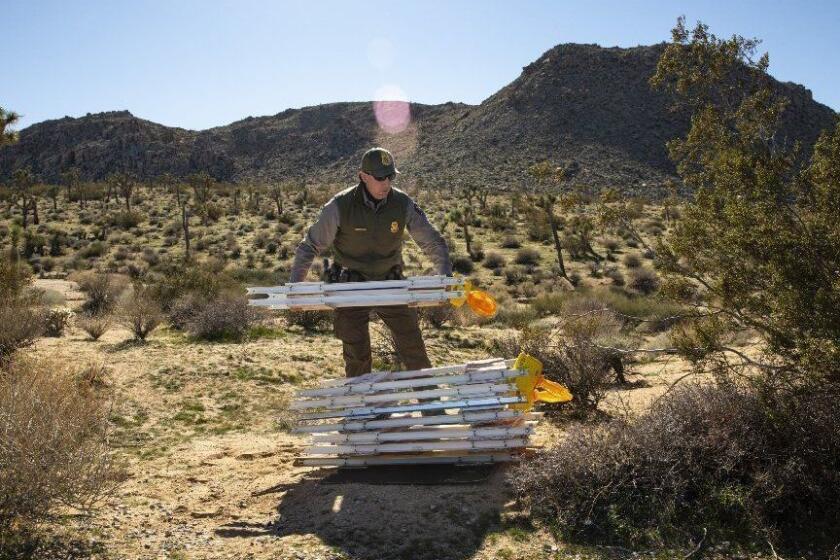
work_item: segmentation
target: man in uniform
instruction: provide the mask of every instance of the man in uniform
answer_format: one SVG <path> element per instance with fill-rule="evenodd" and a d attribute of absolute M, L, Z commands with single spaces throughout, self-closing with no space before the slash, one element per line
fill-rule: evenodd
<path fill-rule="evenodd" d="M 303 282 L 315 256 L 332 245 L 335 263 L 326 272 L 331 281 L 371 281 L 402 278 L 402 249 L 403 233 L 406 229 L 414 240 L 435 264 L 437 275 L 451 275 L 451 265 L 447 246 L 439 232 L 431 225 L 423 211 L 407 194 L 392 185 L 398 172 L 392 155 L 387 150 L 376 147 L 363 154 L 358 184 L 338 193 L 323 207 L 319 216 L 297 248 L 290 278 L 291 282 Z M 346 375 L 351 378 L 371 371 L 371 351 L 368 324 L 372 308 L 392 332 L 402 363 L 411 370 L 431 367 L 419 327 L 416 310 L 405 306 L 337 308 L 335 312 L 334 325 L 336 336 L 342 341 Z"/>

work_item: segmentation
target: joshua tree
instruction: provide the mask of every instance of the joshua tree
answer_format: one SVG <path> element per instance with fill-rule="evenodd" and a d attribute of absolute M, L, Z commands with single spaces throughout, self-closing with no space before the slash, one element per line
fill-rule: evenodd
<path fill-rule="evenodd" d="M 557 257 L 560 274 L 563 278 L 568 279 L 562 251 L 562 245 L 559 238 L 558 230 L 562 221 L 555 215 L 555 207 L 559 199 L 559 194 L 546 192 L 535 196 L 534 205 L 545 212 L 551 231 Z M 552 166 L 547 160 L 531 167 L 529 171 L 539 185 L 545 186 L 552 185 L 561 185 L 566 178 L 562 168 Z"/>
<path fill-rule="evenodd" d="M 80 181 L 80 174 L 79 169 L 75 167 L 71 167 L 61 174 L 62 179 L 66 187 L 66 195 L 68 206 L 70 202 L 73 191 L 77 191 Z M 79 193 L 80 199 L 81 201 L 81 193 Z"/>
<path fill-rule="evenodd" d="M 461 226 L 463 230 L 467 254 L 472 256 L 472 250 L 471 246 L 472 238 L 469 230 L 469 226 L 472 220 L 473 215 L 471 206 L 467 203 L 462 203 L 449 211 L 449 220 Z"/>
<path fill-rule="evenodd" d="M 202 217 L 202 225 L 208 226 L 209 218 L 207 206 L 212 195 L 215 185 L 215 181 L 206 171 L 188 176 L 188 180 L 193 190 L 195 202 Z"/>
<path fill-rule="evenodd" d="M 124 199 L 127 212 L 131 213 L 131 199 L 137 184 L 136 180 L 127 173 L 116 173 L 109 176 L 108 181 L 113 187 Z"/>
<path fill-rule="evenodd" d="M 17 141 L 17 133 L 9 128 L 19 120 L 19 115 L 11 111 L 7 111 L 0 106 L 0 146 L 11 144 Z"/>
<path fill-rule="evenodd" d="M 278 218 L 283 215 L 284 211 L 283 205 L 283 201 L 284 193 L 286 189 L 286 185 L 282 183 L 272 183 L 269 188 L 269 193 L 276 206 Z"/>
<path fill-rule="evenodd" d="M 33 222 L 35 225 L 39 224 L 39 219 L 37 211 L 37 203 L 35 199 L 34 186 L 35 181 L 31 171 L 27 168 L 23 168 L 15 171 L 12 178 L 12 186 L 13 196 L 21 210 L 22 216 L 22 225 L 24 229 L 28 226 L 28 215 L 31 208 L 33 214 Z"/>

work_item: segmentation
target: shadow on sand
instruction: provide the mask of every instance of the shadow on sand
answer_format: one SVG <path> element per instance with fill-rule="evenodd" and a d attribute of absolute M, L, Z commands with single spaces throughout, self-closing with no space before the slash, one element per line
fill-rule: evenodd
<path fill-rule="evenodd" d="M 278 518 L 269 526 L 250 523 L 230 523 L 216 530 L 217 535 L 230 538 L 269 535 L 279 536 L 311 534 L 355 560 L 419 559 L 458 560 L 471 557 L 482 544 L 487 533 L 500 529 L 500 513 L 509 496 L 504 480 L 506 468 L 499 466 L 492 469 L 487 478 L 479 482 L 449 485 L 421 484 L 370 484 L 354 482 L 330 483 L 324 474 L 306 479 L 296 484 L 268 489 L 261 493 L 285 492 L 278 505 Z"/>

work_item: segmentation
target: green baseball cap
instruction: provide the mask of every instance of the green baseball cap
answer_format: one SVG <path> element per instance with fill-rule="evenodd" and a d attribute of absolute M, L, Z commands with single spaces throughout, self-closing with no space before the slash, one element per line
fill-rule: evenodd
<path fill-rule="evenodd" d="M 374 147 L 365 152 L 362 159 L 361 168 L 362 171 L 376 177 L 383 177 L 394 174 L 400 173 L 396 168 L 394 159 L 392 155 L 389 151 L 379 147 Z"/>

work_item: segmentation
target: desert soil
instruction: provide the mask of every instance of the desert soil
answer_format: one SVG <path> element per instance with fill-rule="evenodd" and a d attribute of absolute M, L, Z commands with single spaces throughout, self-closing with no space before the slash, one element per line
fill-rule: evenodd
<path fill-rule="evenodd" d="M 530 525 L 505 483 L 510 467 L 500 466 L 482 483 L 458 485 L 412 485 L 325 484 L 326 471 L 293 465 L 306 440 L 287 432 L 289 415 L 285 409 L 294 390 L 342 375 L 339 343 L 328 333 L 281 332 L 277 337 L 233 344 L 192 342 L 173 330 L 157 330 L 144 345 L 133 344 L 129 331 L 114 327 L 97 342 L 73 327 L 62 338 L 42 338 L 34 350 L 37 355 L 79 368 L 91 366 L 104 368 L 113 398 L 113 440 L 126 471 L 124 484 L 89 517 L 70 513 L 65 527 L 93 558 L 176 558 L 379 559 L 556 558 L 574 557 L 574 550 L 554 541 L 548 532 Z M 643 410 L 687 369 L 685 364 L 665 358 L 633 366 L 628 386 L 614 390 L 606 400 L 606 409 Z M 487 357 L 478 341 L 499 334 L 495 329 L 473 327 L 426 331 L 430 356 L 437 365 Z M 544 419 L 534 442 L 548 446 L 563 436 L 563 427 Z M 38 280 L 38 285 L 62 292 L 71 304 L 80 301 L 71 282 Z"/>

